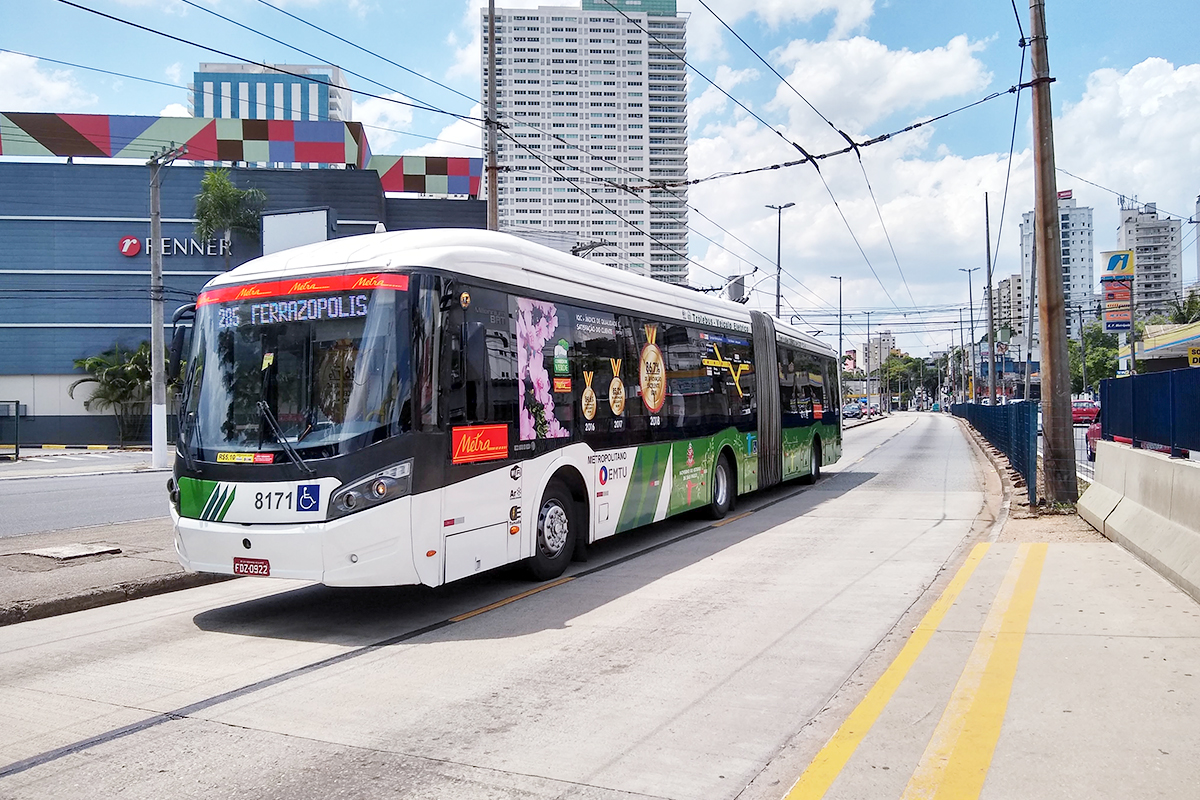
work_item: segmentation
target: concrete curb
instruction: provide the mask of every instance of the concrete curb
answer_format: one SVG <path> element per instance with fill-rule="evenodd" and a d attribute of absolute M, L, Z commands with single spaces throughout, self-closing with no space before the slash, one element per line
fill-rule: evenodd
<path fill-rule="evenodd" d="M 131 581 L 108 587 L 94 589 L 76 595 L 21 601 L 0 609 L 0 626 L 46 618 L 156 595 L 230 580 L 238 576 L 186 572 L 180 572 Z"/>
<path fill-rule="evenodd" d="M 997 541 L 1011 513 L 1012 500 L 1016 490 L 1010 474 L 1014 472 L 1006 457 L 995 454 L 986 439 L 963 418 L 953 417 L 959 422 L 960 428 L 964 429 L 975 446 L 988 460 L 997 474 L 1001 483 L 1002 491 L 1002 500 L 1000 508 L 989 530 L 988 541 L 993 542 Z"/>

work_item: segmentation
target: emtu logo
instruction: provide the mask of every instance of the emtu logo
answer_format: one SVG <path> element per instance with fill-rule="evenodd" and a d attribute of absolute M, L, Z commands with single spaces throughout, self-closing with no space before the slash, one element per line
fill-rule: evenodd
<path fill-rule="evenodd" d="M 137 237 L 129 236 L 123 236 L 119 242 L 119 250 L 121 254 L 127 257 L 132 257 L 138 255 L 141 251 L 142 246 L 140 241 Z"/>

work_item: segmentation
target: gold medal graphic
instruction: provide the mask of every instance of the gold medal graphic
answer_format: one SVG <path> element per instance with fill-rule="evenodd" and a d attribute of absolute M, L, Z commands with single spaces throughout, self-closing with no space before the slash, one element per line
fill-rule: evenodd
<path fill-rule="evenodd" d="M 621 359 L 610 359 L 610 363 L 613 371 L 613 377 L 610 383 L 609 390 L 609 402 L 611 410 L 615 416 L 621 416 L 624 410 L 626 398 L 625 388 L 620 376 Z"/>
<path fill-rule="evenodd" d="M 658 327 L 652 325 L 644 325 L 647 343 L 642 349 L 639 366 L 639 381 L 644 404 L 651 413 L 657 413 L 664 404 L 666 392 L 665 373 L 665 364 L 662 352 L 655 342 Z"/>
<path fill-rule="evenodd" d="M 583 415 L 586 420 L 590 421 L 595 418 L 597 407 L 597 399 L 591 385 L 594 377 L 594 371 L 584 371 L 583 373 L 586 385 L 581 397 L 581 406 Z"/>

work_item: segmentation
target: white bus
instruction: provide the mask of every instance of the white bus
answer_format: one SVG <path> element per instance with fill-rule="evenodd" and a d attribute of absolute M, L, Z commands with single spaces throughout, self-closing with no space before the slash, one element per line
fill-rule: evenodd
<path fill-rule="evenodd" d="M 738 495 L 791 479 L 814 479 L 842 450 L 837 355 L 819 341 L 739 305 L 573 257 L 505 234 L 470 230 L 425 230 L 344 238 L 269 255 L 221 274 L 198 297 L 182 389 L 180 432 L 170 493 L 176 547 L 182 566 L 195 571 L 305 579 L 336 586 L 440 584 L 513 562 L 524 562 L 537 580 L 557 577 L 572 558 L 585 559 L 589 543 L 684 511 L 704 510 L 719 518 L 731 510 Z M 177 336 L 170 367 L 179 365 L 182 337 Z"/>

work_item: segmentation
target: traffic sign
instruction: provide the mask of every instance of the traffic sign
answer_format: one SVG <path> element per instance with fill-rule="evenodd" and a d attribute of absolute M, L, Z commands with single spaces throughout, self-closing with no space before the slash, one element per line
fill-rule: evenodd
<path fill-rule="evenodd" d="M 1189 347 L 1188 354 L 1188 365 L 1191 367 L 1200 367 L 1200 347 Z"/>

